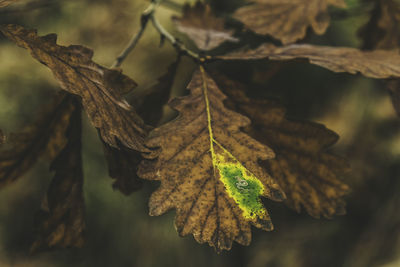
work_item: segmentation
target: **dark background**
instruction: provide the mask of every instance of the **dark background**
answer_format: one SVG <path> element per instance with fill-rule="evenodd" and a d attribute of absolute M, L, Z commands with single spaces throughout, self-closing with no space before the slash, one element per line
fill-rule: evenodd
<path fill-rule="evenodd" d="M 253 228 L 253 241 L 249 247 L 233 246 L 232 250 L 218 255 L 207 245 L 197 244 L 191 236 L 180 238 L 173 227 L 174 211 L 159 217 L 148 217 L 147 200 L 157 184 L 145 182 L 142 190 L 127 197 L 111 188 L 112 181 L 108 176 L 102 148 L 94 130 L 84 114 L 83 152 L 85 180 L 84 189 L 87 217 L 87 243 L 84 248 L 47 252 L 31 255 L 27 253 L 32 237 L 34 217 L 52 176 L 45 161 L 39 161 L 36 167 L 15 183 L 0 191 L 0 266 L 219 266 L 283 267 L 302 266 L 344 266 L 353 267 L 380 266 L 391 267 L 400 266 L 400 134 L 400 126 L 383 83 L 356 75 L 338 74 L 301 62 L 290 62 L 282 64 L 280 72 L 265 79 L 278 63 L 262 61 L 249 63 L 232 63 L 215 66 L 227 74 L 248 84 L 250 95 L 258 97 L 270 97 L 278 99 L 288 108 L 288 116 L 292 118 L 309 119 L 322 123 L 339 134 L 342 138 L 333 148 L 333 152 L 348 158 L 353 170 L 343 178 L 353 189 L 347 200 L 347 215 L 330 219 L 314 219 L 304 213 L 298 214 L 280 203 L 265 201 L 275 226 L 274 232 L 264 232 Z M 58 34 L 58 42 L 63 45 L 80 44 L 95 49 L 94 61 L 109 67 L 138 27 L 140 14 L 149 2 L 144 0 L 114 0 L 22 1 L 0 11 L 0 23 L 17 23 L 38 30 L 40 35 L 54 32 Z M 48 69 L 30 57 L 29 53 L 0 36 L 0 128 L 7 134 L 15 132 L 33 120 L 37 110 L 60 88 Z M 160 48 L 159 38 L 154 29 L 148 27 L 140 43 L 123 64 L 124 72 L 140 84 L 137 90 L 147 90 L 175 59 L 177 54 L 168 43 Z M 308 35 L 305 41 L 324 45 L 359 47 L 361 43 L 356 32 L 369 18 L 369 5 L 357 0 L 347 0 L 351 12 L 346 15 L 336 12 L 330 27 L 324 36 Z M 180 63 L 172 95 L 182 95 L 195 66 L 189 59 L 185 59 Z M 179 37 L 170 20 L 171 15 L 178 14 L 179 9 L 160 7 L 156 15 L 166 28 Z M 215 3 L 220 12 L 233 10 L 239 1 L 224 1 Z M 165 107 L 164 122 L 175 114 Z M 194 49 L 193 44 L 183 37 L 190 48 Z"/>

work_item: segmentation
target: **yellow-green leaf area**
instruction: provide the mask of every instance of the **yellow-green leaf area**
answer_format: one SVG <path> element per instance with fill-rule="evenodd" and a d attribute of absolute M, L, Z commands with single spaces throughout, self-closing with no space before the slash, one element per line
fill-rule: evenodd
<path fill-rule="evenodd" d="M 247 219 L 255 220 L 258 217 L 262 218 L 266 216 L 266 211 L 261 202 L 260 197 L 264 191 L 264 187 L 262 183 L 242 165 L 238 162 L 228 162 L 222 155 L 217 155 L 215 165 L 219 172 L 221 181 L 222 181 L 230 197 L 232 197 L 243 211 L 243 216 Z"/>

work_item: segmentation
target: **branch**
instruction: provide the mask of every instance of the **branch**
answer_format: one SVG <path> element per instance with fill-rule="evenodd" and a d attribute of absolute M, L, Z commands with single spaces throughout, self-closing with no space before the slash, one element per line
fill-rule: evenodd
<path fill-rule="evenodd" d="M 154 0 L 143 12 L 141 16 L 141 23 L 139 31 L 132 37 L 128 44 L 118 57 L 117 57 L 115 61 L 110 68 L 114 68 L 119 67 L 133 49 L 134 49 L 141 37 L 146 28 L 147 24 L 149 20 L 153 15 L 160 2 L 159 0 Z"/>
<path fill-rule="evenodd" d="M 202 56 L 186 48 L 184 44 L 179 40 L 173 36 L 162 26 L 154 15 L 156 10 L 156 9 L 163 0 L 152 0 L 152 2 L 146 10 L 142 13 L 141 18 L 141 26 L 139 30 L 132 38 L 126 47 L 116 59 L 111 68 L 119 67 L 126 58 L 130 52 L 134 49 L 141 37 L 150 19 L 155 29 L 158 31 L 163 41 L 164 39 L 168 40 L 177 51 L 179 55 L 185 55 L 191 58 L 196 62 L 203 63 L 212 59 L 210 56 Z M 167 0 L 167 4 L 169 1 Z"/>
<path fill-rule="evenodd" d="M 175 49 L 177 50 L 178 54 L 188 56 L 197 62 L 203 63 L 212 59 L 210 56 L 202 56 L 192 51 L 185 47 L 185 45 L 179 40 L 169 33 L 159 22 L 156 17 L 152 14 L 150 19 L 154 27 L 158 32 L 160 34 L 161 38 L 168 40 Z"/>

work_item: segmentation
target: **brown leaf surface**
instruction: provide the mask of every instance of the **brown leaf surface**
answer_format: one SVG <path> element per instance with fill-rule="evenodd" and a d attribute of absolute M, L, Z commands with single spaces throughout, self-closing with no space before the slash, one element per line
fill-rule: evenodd
<path fill-rule="evenodd" d="M 251 123 L 247 118 L 225 108 L 222 103 L 225 98 L 213 80 L 202 70 L 195 73 L 188 87 L 191 95 L 175 99 L 169 104 L 180 113 L 180 117 L 154 130 L 150 135 L 148 146 L 160 146 L 163 150 L 157 159 L 145 161 L 140 165 L 138 175 L 144 179 L 161 180 L 161 187 L 150 197 L 150 215 L 160 215 L 171 209 L 176 208 L 175 224 L 178 232 L 181 236 L 192 234 L 199 243 L 207 242 L 218 251 L 231 248 L 233 240 L 243 245 L 249 245 L 251 238 L 251 231 L 250 224 L 265 230 L 273 230 L 269 215 L 259 200 L 260 195 L 277 201 L 284 199 L 284 194 L 279 187 L 263 169 L 258 164 L 258 160 L 267 160 L 274 156 L 272 150 L 243 133 L 238 129 Z M 234 197 L 243 197 L 242 202 Z M 225 174 L 223 167 L 227 165 Z"/>
<path fill-rule="evenodd" d="M 353 74 L 360 73 L 366 77 L 383 79 L 393 77 L 400 77 L 400 55 L 398 50 L 390 51 L 383 50 L 367 51 L 361 51 L 355 48 L 337 47 L 318 46 L 312 45 L 291 45 L 280 47 L 275 46 L 271 44 L 265 44 L 255 49 L 236 52 L 231 53 L 227 55 L 218 57 L 221 59 L 232 60 L 240 60 L 263 59 L 267 58 L 273 60 L 288 60 L 300 58 L 309 60 L 310 63 L 323 67 L 335 72 L 347 72 Z"/>
<path fill-rule="evenodd" d="M 68 126 L 69 121 L 73 111 L 73 107 L 72 102 L 73 96 L 63 92 L 57 95 L 53 100 L 38 113 L 38 119 L 33 123 L 27 126 L 20 132 L 11 136 L 9 141 L 11 147 L 3 149 L 0 153 L 0 188 L 1 188 L 13 182 L 31 168 L 41 155 L 46 155 L 52 160 L 66 144 L 65 132 Z"/>
<path fill-rule="evenodd" d="M 329 26 L 330 20 L 328 9 L 330 5 L 343 8 L 346 7 L 345 0 L 252 0 L 253 4 L 248 5 L 240 8 L 234 13 L 234 17 L 243 23 L 251 30 L 259 34 L 268 34 L 275 38 L 280 40 L 285 44 L 292 43 L 305 37 L 307 29 L 310 25 L 316 34 L 323 34 Z"/>
<path fill-rule="evenodd" d="M 78 95 L 82 98 L 82 103 L 93 125 L 99 129 L 103 140 L 112 146 L 117 147 L 117 139 L 124 145 L 132 149 L 143 152 L 149 151 L 143 144 L 145 138 L 147 134 L 146 127 L 141 118 L 136 114 L 122 97 L 120 92 L 125 92 L 135 87 L 136 83 L 118 70 L 112 69 L 108 69 L 97 64 L 92 61 L 93 51 L 85 47 L 76 45 L 71 45 L 67 47 L 56 44 L 56 35 L 52 34 L 41 37 L 33 30 L 29 30 L 17 25 L 8 25 L 0 27 L 0 31 L 19 46 L 29 50 L 34 58 L 50 68 L 63 89 L 71 93 Z"/>
<path fill-rule="evenodd" d="M 288 120 L 285 115 L 286 111 L 284 107 L 270 100 L 250 99 L 245 95 L 245 85 L 230 80 L 224 76 L 215 74 L 213 76 L 220 88 L 225 88 L 224 92 L 229 96 L 225 102 L 230 109 L 235 110 L 250 118 L 252 124 L 243 130 L 252 137 L 273 149 L 277 157 L 262 163 L 267 171 L 278 183 L 287 196 L 285 201 L 288 206 L 300 213 L 302 205 L 311 216 L 318 218 L 322 215 L 330 219 L 334 214 L 341 215 L 345 213 L 345 203 L 342 197 L 349 191 L 349 187 L 342 182 L 339 178 L 348 167 L 344 160 L 325 151 L 338 140 L 338 136 L 332 131 L 317 123 Z"/>
<path fill-rule="evenodd" d="M 109 172 L 109 176 L 114 179 L 113 188 L 121 192 L 126 195 L 129 195 L 133 192 L 139 190 L 142 186 L 142 180 L 137 176 L 137 172 L 138 166 L 142 159 L 141 154 L 122 145 L 119 145 L 119 148 L 114 148 L 103 141 L 103 147 L 108 167 Z"/>
<path fill-rule="evenodd" d="M 66 136 L 68 142 L 52 163 L 50 169 L 55 171 L 55 175 L 51 183 L 46 196 L 43 201 L 42 210 L 39 212 L 37 220 L 37 229 L 38 235 L 31 248 L 32 252 L 44 249 L 53 248 L 82 247 L 84 243 L 84 233 L 85 229 L 84 214 L 84 202 L 82 189 L 83 185 L 83 177 L 81 147 L 81 106 L 79 101 L 74 99 L 72 103 L 74 108 L 73 113 L 70 118 Z"/>
<path fill-rule="evenodd" d="M 234 31 L 230 30 L 226 30 L 224 25 L 225 23 L 224 19 L 215 17 L 209 5 L 199 1 L 192 7 L 188 4 L 185 5 L 183 11 L 183 17 L 174 17 L 172 18 L 175 25 L 179 31 L 187 35 L 190 39 L 194 41 L 197 47 L 202 50 L 210 50 L 215 48 L 226 41 L 235 42 L 239 41 L 236 38 L 232 37 Z"/>

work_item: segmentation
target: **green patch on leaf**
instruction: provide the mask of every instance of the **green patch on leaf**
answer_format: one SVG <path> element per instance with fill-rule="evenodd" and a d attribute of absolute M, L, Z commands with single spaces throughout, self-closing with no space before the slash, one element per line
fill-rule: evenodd
<path fill-rule="evenodd" d="M 259 197 L 264 193 L 264 185 L 242 165 L 238 162 L 229 162 L 222 155 L 217 155 L 215 165 L 219 171 L 221 181 L 223 182 L 228 193 L 235 201 L 243 211 L 243 216 L 248 219 L 255 219 L 258 217 L 265 217 L 266 211 L 261 202 Z"/>

